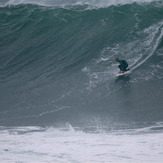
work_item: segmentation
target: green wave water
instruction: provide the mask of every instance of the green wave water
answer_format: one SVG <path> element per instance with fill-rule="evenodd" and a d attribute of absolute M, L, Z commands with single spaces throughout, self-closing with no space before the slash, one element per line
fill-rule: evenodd
<path fill-rule="evenodd" d="M 104 1 L 100 3 L 96 1 L 91 2 L 83 1 L 72 1 L 66 4 L 64 1 L 44 2 L 33 1 L 32 3 L 24 1 L 1 1 L 0 6 L 0 74 L 0 121 L 1 125 L 56 125 L 62 123 L 69 122 L 75 125 L 88 124 L 93 125 L 97 122 L 104 125 L 119 122 L 153 123 L 157 121 L 161 121 L 163 114 L 161 110 L 163 105 L 161 98 L 163 97 L 162 91 L 163 67 L 162 55 L 163 49 L 163 5 L 162 1 L 144 1 L 139 2 L 133 1 L 117 3 L 112 1 L 108 3 Z M 118 71 L 117 65 L 113 60 L 117 57 L 126 59 L 133 70 L 131 75 L 122 79 L 116 79 L 115 76 Z"/>

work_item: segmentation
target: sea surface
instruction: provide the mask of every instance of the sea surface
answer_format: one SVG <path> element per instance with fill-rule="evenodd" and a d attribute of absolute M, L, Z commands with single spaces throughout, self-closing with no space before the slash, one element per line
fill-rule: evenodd
<path fill-rule="evenodd" d="M 55 163 L 163 163 L 163 0 L 0 0 L 0 162 L 6 163 L 10 162 L 15 163 L 38 163 L 42 162 Z M 116 57 L 124 59 L 128 62 L 131 73 L 125 76 L 120 77 L 116 77 L 118 71 L 118 65 L 115 61 Z"/>

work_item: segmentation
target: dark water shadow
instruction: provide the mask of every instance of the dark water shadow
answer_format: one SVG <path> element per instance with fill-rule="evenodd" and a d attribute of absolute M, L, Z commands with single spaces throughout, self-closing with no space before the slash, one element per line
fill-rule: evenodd
<path fill-rule="evenodd" d="M 120 76 L 115 79 L 115 83 L 124 82 L 128 82 L 132 79 L 131 78 L 128 74 L 127 76 Z"/>
<path fill-rule="evenodd" d="M 134 105 L 135 101 L 134 103 L 134 97 L 132 83 L 130 82 L 132 78 L 130 78 L 132 77 L 128 75 L 126 76 L 121 76 L 116 78 L 114 82 L 114 85 L 117 89 L 117 91 L 115 95 L 115 99 L 118 101 L 119 105 L 118 107 L 121 108 L 122 114 L 122 116 L 124 112 L 126 115 L 130 112 L 127 112 L 133 110 L 135 106 Z"/>

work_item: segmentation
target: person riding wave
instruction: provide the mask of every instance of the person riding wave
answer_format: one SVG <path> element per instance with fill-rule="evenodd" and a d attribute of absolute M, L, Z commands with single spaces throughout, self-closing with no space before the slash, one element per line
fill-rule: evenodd
<path fill-rule="evenodd" d="M 125 60 L 120 60 L 119 58 L 115 58 L 115 61 L 119 63 L 121 65 L 118 65 L 119 69 L 120 69 L 120 73 L 123 73 L 129 70 L 128 68 L 127 70 L 128 64 Z"/>

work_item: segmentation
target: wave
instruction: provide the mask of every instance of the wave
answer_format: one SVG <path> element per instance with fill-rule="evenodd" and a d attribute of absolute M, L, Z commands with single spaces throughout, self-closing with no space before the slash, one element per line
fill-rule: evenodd
<path fill-rule="evenodd" d="M 29 4 L 34 4 L 42 6 L 55 6 L 60 7 L 71 6 L 82 5 L 86 5 L 99 8 L 104 7 L 108 7 L 114 5 L 120 5 L 131 4 L 136 2 L 137 3 L 146 3 L 157 2 L 157 1 L 161 3 L 161 1 L 159 0 L 113 0 L 109 1 L 105 0 L 98 1 L 98 0 L 68 0 L 70 1 L 62 0 L 52 0 L 54 1 L 48 0 L 16 0 L 2 0 L 0 3 L 0 5 L 4 7 L 8 5 L 12 5 Z"/>
<path fill-rule="evenodd" d="M 1 124 L 12 124 L 13 119 L 16 124 L 46 124 L 72 121 L 77 124 L 88 122 L 94 124 L 97 119 L 102 123 L 101 119 L 105 119 L 106 124 L 117 119 L 120 121 L 156 121 L 161 119 L 161 114 L 156 113 L 161 110 L 162 102 L 162 92 L 157 90 L 162 90 L 161 82 L 163 77 L 162 70 L 163 28 L 163 14 L 162 10 L 163 4 L 161 1 L 152 1 L 148 0 L 136 1 L 79 1 L 26 1 L 11 0 L 7 1 L 1 1 L 0 20 L 0 94 L 1 101 L 0 116 Z M 134 70 L 129 77 L 121 79 L 115 79 L 115 76 L 118 71 L 117 65 L 113 60 L 117 57 L 127 59 L 130 67 Z M 153 117 L 149 117 L 152 113 Z M 153 102 L 156 105 L 152 106 Z"/>

